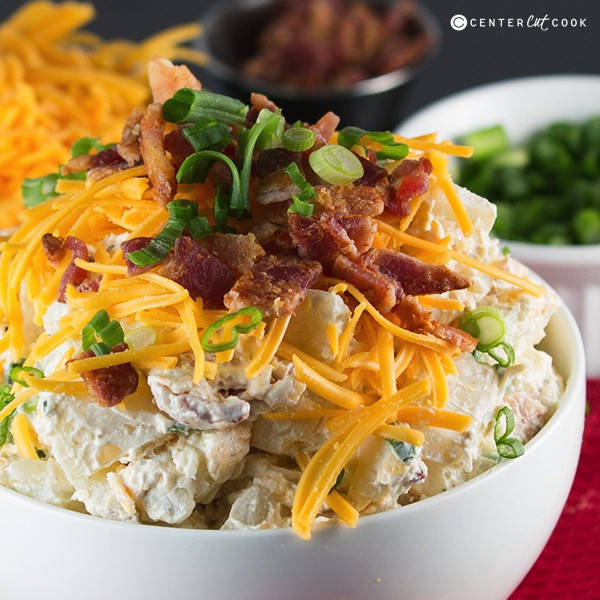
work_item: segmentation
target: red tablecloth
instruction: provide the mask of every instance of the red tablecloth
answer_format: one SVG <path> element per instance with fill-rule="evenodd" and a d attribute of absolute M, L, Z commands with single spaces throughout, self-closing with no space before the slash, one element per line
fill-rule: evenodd
<path fill-rule="evenodd" d="M 586 419 L 581 458 L 572 489 L 562 515 L 544 551 L 510 600 L 600 600 L 600 380 L 592 380 L 587 383 L 587 397 L 589 410 Z"/>

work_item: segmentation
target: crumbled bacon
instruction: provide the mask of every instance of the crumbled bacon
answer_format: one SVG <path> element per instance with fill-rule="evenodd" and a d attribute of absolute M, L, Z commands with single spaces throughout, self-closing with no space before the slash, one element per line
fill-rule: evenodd
<path fill-rule="evenodd" d="M 315 150 L 324 145 L 327 144 L 337 129 L 341 119 L 333 112 L 329 111 L 318 120 L 316 124 L 309 127 L 315 133 L 316 137 L 315 144 L 311 150 Z"/>
<path fill-rule="evenodd" d="M 335 218 L 336 222 L 345 230 L 348 236 L 354 243 L 359 254 L 361 254 L 367 251 L 372 245 L 377 228 L 375 223 L 370 217 L 361 215 L 350 215 Z"/>
<path fill-rule="evenodd" d="M 198 90 L 202 89 L 201 83 L 198 80 L 185 65 L 175 66 L 170 60 L 155 56 L 150 62 L 148 68 L 148 78 L 153 98 L 153 102 L 162 104 L 181 88 L 188 88 Z"/>
<path fill-rule="evenodd" d="M 180 127 L 175 130 L 168 133 L 165 137 L 164 142 L 166 151 L 171 155 L 171 161 L 176 169 L 178 169 L 187 157 L 191 155 L 195 150 L 184 136 L 181 127 Z"/>
<path fill-rule="evenodd" d="M 239 277 L 245 273 L 259 260 L 264 257 L 265 253 L 263 249 L 256 241 L 255 235 L 251 233 L 245 235 L 235 234 L 222 234 L 218 233 L 202 239 L 200 242 L 203 246 Z"/>
<path fill-rule="evenodd" d="M 264 316 L 284 317 L 293 314 L 295 309 L 305 298 L 307 289 L 314 283 L 320 274 L 322 269 L 320 264 L 314 261 L 304 260 L 289 256 L 280 256 L 268 255 L 253 266 L 251 270 L 241 277 L 225 297 L 224 302 L 227 308 L 234 311 L 250 305 L 260 309 Z"/>
<path fill-rule="evenodd" d="M 288 217 L 291 237 L 296 246 L 300 257 L 318 261 L 324 266 L 330 265 L 340 253 L 357 254 L 356 246 L 344 228 L 331 217 L 326 217 L 322 219 L 317 219 L 300 215 L 296 213 L 290 213 Z"/>
<path fill-rule="evenodd" d="M 375 305 L 380 311 L 385 313 L 390 311 L 396 303 L 396 292 L 394 284 L 385 276 L 377 272 L 372 270 L 362 261 L 360 257 L 353 258 L 340 254 L 335 260 L 331 267 L 331 271 L 334 276 L 344 280 L 353 285 L 363 293 L 367 299 Z"/>
<path fill-rule="evenodd" d="M 45 255 L 48 261 L 52 266 L 57 267 L 65 255 L 66 251 L 64 240 L 61 238 L 57 237 L 50 233 L 46 233 L 41 237 L 42 247 Z"/>
<path fill-rule="evenodd" d="M 88 262 L 90 258 L 88 249 L 84 242 L 73 236 L 67 236 L 64 243 L 65 249 L 70 250 L 72 258 L 61 278 L 59 284 L 57 300 L 63 303 L 66 301 L 66 290 L 68 285 L 72 285 L 79 290 L 84 291 L 97 291 L 98 278 L 74 264 L 76 259 L 81 259 Z M 79 286 L 84 286 L 82 290 Z"/>
<path fill-rule="evenodd" d="M 404 253 L 386 249 L 370 249 L 364 256 L 365 263 L 371 268 L 390 278 L 396 282 L 398 287 L 397 295 L 417 295 L 436 294 L 458 289 L 464 289 L 470 285 L 470 281 L 443 265 L 436 265 L 425 263 Z"/>
<path fill-rule="evenodd" d="M 121 139 L 117 144 L 116 148 L 119 154 L 127 163 L 130 168 L 142 160 L 139 140 L 141 128 L 140 123 L 144 113 L 142 109 L 136 107 L 126 121 L 123 129 Z"/>
<path fill-rule="evenodd" d="M 123 401 L 125 397 L 135 392 L 139 383 L 139 376 L 132 364 L 128 363 L 106 367 L 81 373 L 81 375 L 91 394 L 101 406 L 108 407 L 116 406 Z M 76 355 L 70 362 L 95 356 L 91 350 Z M 127 344 L 120 344 L 111 348 L 111 352 L 121 352 L 128 349 Z"/>
<path fill-rule="evenodd" d="M 178 238 L 175 244 L 173 255 L 170 262 L 164 267 L 168 276 L 189 291 L 191 297 L 195 299 L 201 297 L 208 308 L 221 308 L 223 304 L 223 297 L 232 287 L 236 279 L 234 272 L 220 260 L 205 248 L 199 241 L 183 236 Z"/>
<path fill-rule="evenodd" d="M 264 94 L 256 93 L 251 93 L 250 100 L 251 105 L 246 117 L 247 123 L 250 126 L 254 124 L 261 110 L 266 109 L 272 112 L 278 111 L 279 107 L 266 96 Z"/>
<path fill-rule="evenodd" d="M 102 150 L 95 154 L 86 154 L 75 157 L 69 160 L 66 164 L 61 166 L 61 171 L 62 175 L 84 171 L 89 172 L 93 170 L 108 167 L 116 168 L 120 170 L 126 167 L 127 165 L 123 158 L 114 147 Z"/>
<path fill-rule="evenodd" d="M 166 154 L 164 140 L 165 123 L 162 117 L 162 104 L 155 103 L 148 106 L 140 122 L 140 151 L 147 169 L 149 179 L 153 187 L 154 198 L 163 207 L 173 199 L 177 188 L 177 184 L 174 167 L 169 160 Z"/>
<path fill-rule="evenodd" d="M 387 178 L 388 174 L 387 170 L 379 166 L 370 160 L 359 155 L 356 155 L 363 167 L 364 173 L 362 177 L 354 182 L 354 186 L 374 186 Z"/>
<path fill-rule="evenodd" d="M 253 223 L 249 231 L 255 235 L 258 242 L 268 254 L 289 254 L 294 252 L 294 244 L 291 237 L 288 225 L 288 219 L 287 208 L 283 205 L 277 205 L 257 216 L 253 218 Z"/>
<path fill-rule="evenodd" d="M 285 169 L 280 169 L 266 175 L 260 179 L 257 190 L 256 199 L 259 203 L 264 205 L 292 200 L 293 196 L 302 192 L 292 181 Z"/>
<path fill-rule="evenodd" d="M 354 215 L 375 216 L 381 214 L 384 209 L 384 203 L 379 193 L 374 187 L 366 186 L 355 187 L 338 185 L 329 188 L 323 187 L 318 190 L 318 194 L 314 202 L 319 209 L 328 211 L 338 215 Z"/>
<path fill-rule="evenodd" d="M 154 264 L 142 267 L 135 264 L 128 258 L 128 254 L 143 249 L 150 243 L 153 238 L 149 237 L 139 237 L 126 240 L 120 244 L 127 268 L 127 276 L 134 276 L 146 272 L 155 266 Z"/>
<path fill-rule="evenodd" d="M 390 197 L 386 203 L 386 208 L 391 212 L 400 216 L 405 216 L 409 214 L 410 210 L 409 201 L 414 197 L 420 196 L 428 190 L 429 184 L 429 176 L 432 171 L 432 164 L 427 158 L 420 158 L 419 160 L 405 159 L 392 171 L 391 176 L 392 181 L 396 190 L 395 196 Z"/>
<path fill-rule="evenodd" d="M 301 164 L 300 153 L 291 151 L 284 148 L 274 148 L 261 151 L 257 155 L 254 167 L 257 176 L 261 178 L 271 173 L 280 169 L 284 169 L 293 162 L 297 164 Z"/>

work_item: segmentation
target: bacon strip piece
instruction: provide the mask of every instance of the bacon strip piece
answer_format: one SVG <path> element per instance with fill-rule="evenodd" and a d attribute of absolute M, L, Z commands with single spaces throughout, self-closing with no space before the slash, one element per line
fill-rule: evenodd
<path fill-rule="evenodd" d="M 341 185 L 328 188 L 320 188 L 315 202 L 320 209 L 339 215 L 353 215 L 376 216 L 382 213 L 384 209 L 384 201 L 378 192 L 376 188 L 369 186 L 346 186 Z"/>
<path fill-rule="evenodd" d="M 88 388 L 89 392 L 101 406 L 108 407 L 115 406 L 122 402 L 125 397 L 135 392 L 139 383 L 139 374 L 130 362 L 112 366 L 81 373 L 81 375 Z M 95 356 L 91 350 L 76 355 L 70 362 Z M 111 348 L 111 352 L 121 352 L 128 349 L 127 344 L 120 344 Z"/>
<path fill-rule="evenodd" d="M 218 233 L 201 239 L 200 244 L 202 245 L 239 277 L 251 269 L 257 261 L 265 256 L 265 252 L 261 246 L 256 242 L 256 237 L 251 232 L 245 235 L 235 234 L 225 234 Z"/>
<path fill-rule="evenodd" d="M 264 316 L 284 317 L 292 314 L 296 308 L 305 298 L 307 289 L 314 283 L 321 273 L 322 269 L 321 265 L 315 261 L 303 260 L 289 256 L 280 256 L 268 255 L 253 266 L 251 270 L 241 277 L 225 297 L 224 302 L 228 309 L 235 311 L 248 306 L 252 306 L 261 310 Z"/>
<path fill-rule="evenodd" d="M 148 176 L 153 187 L 154 198 L 163 207 L 173 199 L 177 188 L 177 184 L 174 166 L 170 162 L 166 154 L 164 136 L 165 123 L 162 117 L 162 104 L 154 103 L 148 106 L 140 122 L 140 151 L 148 172 Z"/>
<path fill-rule="evenodd" d="M 224 295 L 232 288 L 236 279 L 234 272 L 220 260 L 212 254 L 198 241 L 182 236 L 176 241 L 172 258 L 165 268 L 168 277 L 188 290 L 192 298 L 201 297 L 208 308 L 222 308 Z"/>
<path fill-rule="evenodd" d="M 52 266 L 57 267 L 65 255 L 66 251 L 64 240 L 61 237 L 57 237 L 50 233 L 46 233 L 41 237 L 42 247 L 48 261 Z"/>
<path fill-rule="evenodd" d="M 162 103 L 169 99 L 178 89 L 187 88 L 198 90 L 202 88 L 201 84 L 186 65 L 175 66 L 170 60 L 160 57 L 155 56 L 149 63 L 148 68 L 148 77 L 154 103 Z"/>
<path fill-rule="evenodd" d="M 427 158 L 420 158 L 419 160 L 405 159 L 392 171 L 391 176 L 392 180 L 397 186 L 397 190 L 395 195 L 388 198 L 386 202 L 386 208 L 391 212 L 400 216 L 407 216 L 410 212 L 409 200 L 415 197 L 421 196 L 428 190 L 429 184 L 429 176 L 432 171 L 432 164 Z M 400 180 L 399 185 L 393 180 Z"/>
<path fill-rule="evenodd" d="M 362 254 L 371 248 L 377 231 L 377 227 L 373 220 L 369 217 L 361 215 L 352 215 L 336 218 L 335 220 L 346 232 L 348 236 L 354 243 L 357 249 L 358 253 Z"/>
<path fill-rule="evenodd" d="M 72 285 L 82 292 L 93 291 L 98 291 L 99 278 L 90 275 L 90 273 L 80 268 L 74 262 L 78 258 L 88 262 L 90 259 L 89 251 L 83 241 L 73 236 L 67 236 L 64 242 L 64 248 L 71 251 L 72 257 L 71 262 L 67 267 L 61 278 L 59 284 L 57 300 L 62 303 L 66 303 L 66 290 L 68 285 Z"/>
<path fill-rule="evenodd" d="M 397 285 L 397 294 L 416 295 L 436 294 L 458 289 L 468 288 L 471 283 L 468 279 L 459 275 L 443 265 L 434 265 L 425 263 L 403 253 L 387 249 L 370 249 L 363 257 L 367 266 L 392 279 Z"/>
<path fill-rule="evenodd" d="M 62 175 L 84 171 L 88 172 L 92 170 L 107 167 L 117 167 L 121 169 L 126 167 L 127 165 L 123 158 L 114 147 L 102 150 L 95 154 L 85 154 L 70 159 L 66 164 L 61 166 L 61 171 Z"/>
<path fill-rule="evenodd" d="M 140 149 L 139 139 L 141 130 L 140 123 L 144 113 L 142 109 L 136 107 L 126 121 L 123 129 L 121 139 L 117 144 L 116 148 L 121 157 L 126 161 L 130 168 L 142 160 Z"/>

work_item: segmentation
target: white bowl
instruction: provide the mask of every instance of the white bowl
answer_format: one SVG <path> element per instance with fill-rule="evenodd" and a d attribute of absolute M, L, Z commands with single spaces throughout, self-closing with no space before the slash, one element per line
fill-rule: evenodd
<path fill-rule="evenodd" d="M 567 385 L 556 411 L 539 434 L 525 446 L 525 454 L 514 461 L 504 461 L 484 474 L 452 490 L 405 507 L 362 518 L 355 530 L 338 524 L 315 527 L 313 538 L 307 542 L 295 537 L 291 530 L 241 531 L 200 531 L 112 522 L 43 504 L 0 486 L 0 527 L 4 542 L 0 596 L 9 600 L 111 600 L 170 600 L 392 600 L 506 600 L 537 559 L 556 524 L 572 483 L 580 451 L 585 399 L 585 374 L 582 342 L 573 317 L 564 306 L 552 319 L 544 343 Z"/>
<path fill-rule="evenodd" d="M 412 136 L 437 131 L 441 139 L 455 140 L 465 133 L 490 125 L 499 124 L 503 125 L 511 142 L 520 143 L 535 131 L 554 121 L 562 119 L 578 121 L 600 113 L 600 76 L 586 75 L 554 75 L 532 77 L 498 82 L 461 92 L 427 106 L 400 124 L 397 131 L 403 135 Z M 581 246 L 567 246 L 559 247 L 507 241 L 513 255 L 546 279 L 563 298 L 573 313 L 581 329 L 586 351 L 588 377 L 600 377 L 600 346 L 595 338 L 600 330 L 600 244 Z"/>

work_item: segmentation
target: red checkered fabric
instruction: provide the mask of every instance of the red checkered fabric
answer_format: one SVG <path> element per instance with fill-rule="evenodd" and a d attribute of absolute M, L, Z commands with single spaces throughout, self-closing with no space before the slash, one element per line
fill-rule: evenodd
<path fill-rule="evenodd" d="M 600 380 L 588 380 L 587 387 L 588 412 L 586 418 L 581 458 L 573 486 L 563 513 L 545 549 L 522 583 L 509 600 L 600 600 Z"/>

